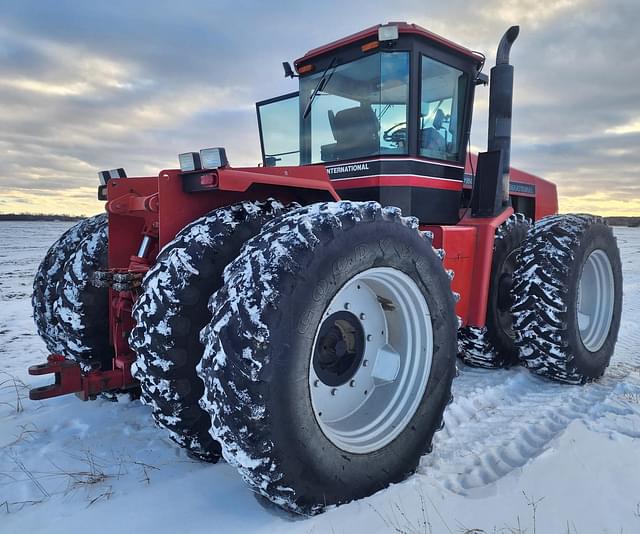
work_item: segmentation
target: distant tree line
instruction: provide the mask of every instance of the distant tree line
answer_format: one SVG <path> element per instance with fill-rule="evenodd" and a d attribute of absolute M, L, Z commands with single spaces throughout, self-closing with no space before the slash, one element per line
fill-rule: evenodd
<path fill-rule="evenodd" d="M 606 217 L 607 223 L 612 226 L 621 226 L 636 227 L 640 227 L 640 217 L 611 216 L 612 217 Z"/>
<path fill-rule="evenodd" d="M 17 214 L 12 213 L 8 214 L 0 214 L 0 221 L 76 221 L 87 217 L 83 215 L 77 216 L 65 214 L 58 215 L 44 214 Z M 640 227 L 640 217 L 611 216 L 605 218 L 608 224 L 614 226 Z"/>
<path fill-rule="evenodd" d="M 85 218 L 85 216 L 76 216 L 65 214 L 58 215 L 44 214 L 19 214 L 11 213 L 9 214 L 0 214 L 0 221 L 76 221 Z"/>

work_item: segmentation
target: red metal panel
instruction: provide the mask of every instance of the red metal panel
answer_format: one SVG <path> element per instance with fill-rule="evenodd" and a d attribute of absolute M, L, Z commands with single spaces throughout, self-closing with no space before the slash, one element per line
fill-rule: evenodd
<path fill-rule="evenodd" d="M 261 167 L 239 169 L 227 168 L 214 171 L 217 176 L 217 187 L 212 186 L 211 190 L 189 193 L 183 191 L 181 174 L 179 170 L 166 170 L 161 172 L 158 179 L 159 189 L 159 242 L 160 248 L 175 237 L 178 232 L 188 224 L 215 208 L 246 200 L 264 200 L 272 196 L 284 202 L 299 200 L 296 189 L 327 192 L 326 198 L 340 199 L 330 182 L 324 167 Z"/>
<path fill-rule="evenodd" d="M 159 213 L 159 247 L 161 248 L 174 238 L 178 232 L 188 224 L 212 210 L 218 207 L 240 201 L 246 198 L 245 195 L 214 189 L 210 191 L 194 193 L 185 193 L 182 188 L 182 180 L 179 170 L 166 170 L 161 172 L 158 179 L 160 208 Z"/>
<path fill-rule="evenodd" d="M 558 198 L 556 184 L 540 179 L 538 179 L 536 183 L 535 219 L 536 220 L 549 215 L 558 214 Z"/>
<path fill-rule="evenodd" d="M 219 177 L 219 186 L 220 190 L 237 191 L 247 191 L 253 184 L 261 184 L 292 188 L 309 189 L 325 191 L 335 200 L 339 200 L 339 197 L 335 191 L 324 166 L 310 166 L 292 167 L 284 166 L 278 167 L 238 168 L 219 169 L 217 172 Z"/>
<path fill-rule="evenodd" d="M 451 284 L 452 290 L 460 294 L 460 299 L 456 305 L 456 314 L 461 317 L 463 324 L 467 324 L 471 300 L 471 288 L 473 276 L 478 228 L 470 226 L 424 226 L 421 230 L 429 230 L 434 234 L 433 247 L 445 249 L 444 267 L 454 271 L 454 277 Z"/>
<path fill-rule="evenodd" d="M 460 299 L 456 307 L 456 312 L 461 318 L 464 325 L 480 327 L 485 326 L 495 234 L 497 227 L 501 224 L 513 213 L 513 209 L 509 208 L 498 216 L 494 218 L 471 218 L 468 213 L 457 226 L 426 226 L 420 228 L 434 232 L 434 247 L 445 249 L 444 267 L 454 271 L 454 278 L 452 282 L 452 289 L 460 294 Z"/>
<path fill-rule="evenodd" d="M 113 209 L 109 212 L 109 247 L 108 256 L 109 268 L 127 269 L 132 255 L 136 254 L 142 237 L 142 232 L 146 223 L 152 225 L 158 221 L 157 213 L 144 211 L 144 206 L 134 205 L 142 202 L 144 205 L 144 200 L 135 201 L 131 197 L 135 195 L 140 199 L 145 199 L 158 192 L 158 177 L 153 177 L 113 179 L 108 182 L 107 192 L 108 198 L 107 206 L 111 205 Z"/>
<path fill-rule="evenodd" d="M 469 295 L 469 309 L 467 319 L 467 324 L 478 327 L 485 327 L 490 280 L 495 234 L 497 227 L 505 221 L 513 212 L 513 208 L 509 208 L 495 218 L 472 218 L 468 212 L 457 226 L 462 227 L 473 227 L 477 229 L 474 258 L 473 275 Z"/>

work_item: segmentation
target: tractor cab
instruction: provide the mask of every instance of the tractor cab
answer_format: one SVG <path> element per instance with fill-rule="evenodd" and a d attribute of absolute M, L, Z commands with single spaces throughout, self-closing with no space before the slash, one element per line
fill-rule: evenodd
<path fill-rule="evenodd" d="M 323 165 L 341 197 L 354 200 L 375 200 L 400 207 L 425 223 L 457 223 L 463 184 L 466 148 L 470 128 L 474 86 L 487 78 L 479 74 L 485 59 L 482 55 L 468 50 L 413 24 L 394 23 L 376 26 L 309 52 L 295 62 L 300 91 L 257 103 L 263 162 L 265 166 Z M 296 76 L 286 63 L 289 76 Z"/>

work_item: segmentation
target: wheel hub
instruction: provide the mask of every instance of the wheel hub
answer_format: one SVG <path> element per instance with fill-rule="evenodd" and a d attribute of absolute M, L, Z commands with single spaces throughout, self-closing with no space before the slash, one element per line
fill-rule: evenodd
<path fill-rule="evenodd" d="M 351 379 L 361 364 L 364 354 L 365 341 L 363 328 L 357 317 L 352 313 L 345 311 L 339 311 L 324 319 L 316 343 L 313 356 L 313 368 L 319 380 L 327 386 L 341 386 Z"/>
<path fill-rule="evenodd" d="M 392 441 L 407 425 L 415 413 L 424 395 L 431 367 L 433 338 L 429 309 L 425 299 L 415 282 L 407 275 L 396 269 L 384 267 L 369 269 L 355 276 L 340 288 L 328 306 L 317 329 L 309 369 L 309 383 L 311 402 L 318 423 L 325 436 L 335 445 L 345 451 L 356 453 L 367 453 L 380 449 Z"/>

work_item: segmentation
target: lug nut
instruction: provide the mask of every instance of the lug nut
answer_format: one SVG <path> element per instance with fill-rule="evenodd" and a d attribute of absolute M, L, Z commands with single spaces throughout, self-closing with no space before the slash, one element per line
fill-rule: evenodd
<path fill-rule="evenodd" d="M 366 336 L 366 340 L 370 342 L 371 340 L 372 342 L 372 336 L 373 335 L 369 334 Z"/>
<path fill-rule="evenodd" d="M 334 387 L 331 391 L 331 395 L 334 396 L 336 395 L 337 391 L 336 387 L 335 389 Z"/>
<path fill-rule="evenodd" d="M 351 380 L 349 384 L 351 388 L 355 387 L 355 380 Z"/>
<path fill-rule="evenodd" d="M 347 310 L 351 309 L 349 308 L 351 307 L 349 302 L 346 302 L 344 305 L 344 309 Z"/>
<path fill-rule="evenodd" d="M 319 381 L 317 378 L 315 381 L 314 379 L 313 386 L 315 387 L 319 387 Z"/>
<path fill-rule="evenodd" d="M 361 319 L 359 320 L 364 320 L 366 319 L 366 315 L 364 313 L 360 313 L 359 318 Z"/>
<path fill-rule="evenodd" d="M 363 360 L 362 366 L 365 367 L 367 367 L 368 363 L 368 360 L 364 359 L 366 360 Z"/>

